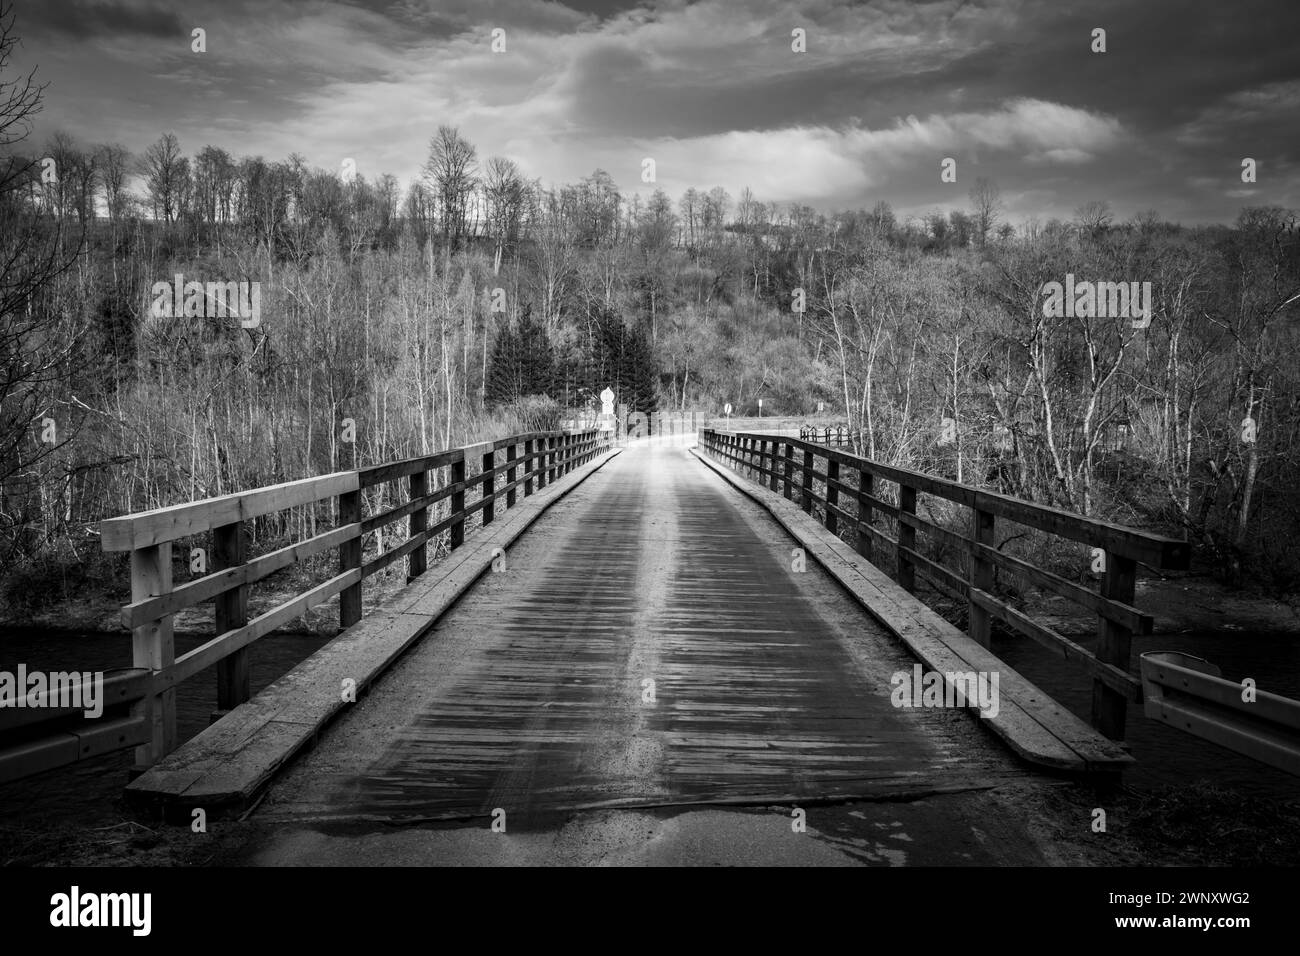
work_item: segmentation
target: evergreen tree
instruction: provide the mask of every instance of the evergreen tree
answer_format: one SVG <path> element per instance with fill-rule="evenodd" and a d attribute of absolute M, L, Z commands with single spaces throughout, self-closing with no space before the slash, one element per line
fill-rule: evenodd
<path fill-rule="evenodd" d="M 555 381 L 555 371 L 553 351 L 545 330 L 533 317 L 530 308 L 526 305 L 514 328 L 508 323 L 499 330 L 492 349 L 485 388 L 486 405 L 493 406 L 512 403 L 527 395 L 543 394 L 552 395 Z"/>

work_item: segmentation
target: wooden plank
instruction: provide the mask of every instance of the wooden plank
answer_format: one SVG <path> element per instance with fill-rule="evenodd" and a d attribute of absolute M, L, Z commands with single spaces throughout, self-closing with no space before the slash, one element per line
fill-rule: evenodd
<path fill-rule="evenodd" d="M 426 530 L 408 540 L 401 545 L 384 552 L 371 560 L 363 564 L 361 571 L 363 579 L 368 577 L 388 566 L 407 555 L 422 555 L 430 536 Z M 408 575 L 408 583 L 413 580 L 413 576 Z"/>
<path fill-rule="evenodd" d="M 173 665 L 161 669 L 154 677 L 155 690 L 172 688 L 235 651 L 249 644 L 355 584 L 361 580 L 361 570 L 357 568 L 345 571 L 253 619 L 242 627 L 223 633 L 176 659 Z"/>
<path fill-rule="evenodd" d="M 899 520 L 964 553 L 975 553 L 993 564 L 1030 583 L 1038 585 L 1087 609 L 1127 627 L 1135 633 L 1150 634 L 1153 627 L 1153 618 L 1129 605 L 1107 599 L 1087 588 L 1014 557 L 997 551 L 995 547 L 952 532 L 918 516 L 900 515 Z"/>
<path fill-rule="evenodd" d="M 1079 666 L 1129 700 L 1142 702 L 1141 682 L 1136 677 L 1114 666 L 1101 661 L 1091 652 L 1057 632 L 998 600 L 992 594 L 976 589 L 968 589 L 970 600 L 1020 633 L 1034 640 L 1046 649 Z"/>
<path fill-rule="evenodd" d="M 873 525 L 874 520 L 873 505 L 876 500 L 874 494 L 874 477 L 868 472 L 858 470 L 859 487 L 856 496 L 858 511 L 858 520 L 855 525 L 856 545 L 857 552 L 869 561 L 872 560 L 872 541 L 869 531 L 874 530 Z"/>
<path fill-rule="evenodd" d="M 360 572 L 362 564 L 362 539 L 358 537 L 348 539 L 338 546 L 338 570 L 340 576 L 357 570 L 356 581 L 341 594 L 339 604 L 340 628 L 346 628 L 358 622 L 362 616 L 362 576 Z M 362 506 L 361 492 L 358 490 L 339 495 L 337 507 L 337 524 L 342 525 L 361 522 Z"/>
<path fill-rule="evenodd" d="M 241 707 L 195 737 L 126 787 L 128 801 L 173 814 L 198 805 L 212 812 L 237 811 L 251 805 L 261 788 L 347 706 L 339 692 L 341 677 L 351 678 L 362 691 L 435 625 L 439 617 L 491 566 L 494 549 L 511 544 L 554 504 L 620 452 L 614 448 L 544 494 L 533 495 L 489 528 L 474 534 L 470 542 L 385 601 L 363 621 L 343 633 Z"/>
<path fill-rule="evenodd" d="M 1092 713 L 1093 726 L 1113 740 L 1123 740 L 1126 718 L 1127 699 L 1099 679 L 1093 684 Z M 1133 558 L 1106 553 L 1106 567 L 1101 588 L 1102 596 L 1125 604 L 1133 604 L 1136 583 L 1136 563 Z M 1131 652 L 1131 631 L 1116 622 L 1103 618 L 1098 623 L 1099 640 L 1096 657 L 1101 661 L 1115 666 L 1126 673 L 1129 669 Z"/>
<path fill-rule="evenodd" d="M 407 575 L 408 582 L 424 573 L 427 568 L 427 550 L 424 545 L 428 538 L 427 532 L 429 516 L 428 505 L 422 504 L 411 512 L 408 527 L 408 540 L 420 542 L 411 549 Z M 428 473 L 420 470 L 409 477 L 409 499 L 414 502 L 422 502 L 427 495 L 428 485 Z"/>
<path fill-rule="evenodd" d="M 489 525 L 495 518 L 495 496 L 494 491 L 496 474 L 495 469 L 495 450 L 490 450 L 483 454 L 481 472 L 483 476 L 481 487 L 480 507 L 482 508 L 482 525 Z"/>
<path fill-rule="evenodd" d="M 978 551 L 994 564 L 1015 575 L 1056 595 L 1063 597 L 1129 629 L 1135 634 L 1152 634 L 1154 623 L 1153 617 L 1128 604 L 1108 599 L 1083 586 L 988 546 L 980 545 Z"/>
<path fill-rule="evenodd" d="M 516 503 L 516 481 L 518 449 L 516 444 L 512 444 L 507 447 L 507 457 L 506 480 L 507 484 L 506 499 L 506 510 L 514 507 Z"/>
<path fill-rule="evenodd" d="M 909 552 L 915 553 L 915 528 L 904 522 L 900 522 L 897 531 L 898 538 L 897 561 L 897 580 L 904 590 L 911 592 L 915 590 L 915 583 L 913 565 L 909 557 Z M 900 503 L 899 510 L 902 514 L 915 515 L 917 498 L 917 490 L 913 487 L 904 485 L 899 487 Z"/>
<path fill-rule="evenodd" d="M 953 627 L 839 540 L 802 514 L 799 509 L 755 485 L 750 485 L 698 452 L 695 456 L 729 483 L 767 509 L 860 604 L 895 635 L 926 665 L 937 672 L 972 671 L 1000 674 L 1001 711 L 995 719 L 979 718 L 979 725 L 991 730 L 1018 755 L 1033 763 L 1069 772 L 1110 772 L 1132 764 L 1133 758 L 1120 746 L 1101 736 L 1014 670 Z"/>
<path fill-rule="evenodd" d="M 1184 570 L 1190 565 L 1190 543 L 1083 516 L 1060 509 L 974 488 L 907 469 L 885 465 L 835 450 L 818 448 L 818 453 L 847 465 L 868 470 L 875 476 L 1020 523 L 1142 562 L 1154 568 Z M 787 439 L 795 444 L 817 448 L 809 443 Z"/>
<path fill-rule="evenodd" d="M 160 759 L 174 748 L 176 739 L 176 706 L 174 689 L 162 689 L 132 707 L 132 716 L 146 720 L 150 725 L 149 741 L 136 748 L 135 761 L 137 767 L 146 767 Z M 171 592 L 171 542 L 163 542 L 131 551 L 132 602 L 136 603 Z M 158 672 L 173 665 L 174 659 L 174 641 L 172 618 L 168 616 L 137 626 L 132 632 L 133 667 Z"/>
<path fill-rule="evenodd" d="M 813 483 L 813 452 L 809 449 L 805 449 L 802 456 L 801 495 L 801 506 L 806 513 L 813 514 L 813 499 L 812 495 Z"/>
<path fill-rule="evenodd" d="M 453 492 L 445 488 L 434 494 L 423 493 L 417 498 L 412 498 L 407 502 L 366 518 L 361 523 L 361 533 L 368 533 L 376 528 L 386 526 L 408 516 L 424 511 Z M 410 476 L 410 481 L 414 481 L 418 477 L 423 477 L 424 473 Z"/>
<path fill-rule="evenodd" d="M 351 524 L 331 530 L 249 561 L 241 566 L 216 572 L 175 587 L 167 594 L 126 605 L 120 613 L 120 619 L 125 627 L 132 629 L 210 599 L 236 585 L 253 583 L 277 571 L 359 535 L 361 531 L 361 524 Z"/>
<path fill-rule="evenodd" d="M 218 663 L 217 682 L 218 695 L 217 708 L 219 712 L 227 712 L 250 698 L 251 690 L 251 672 L 248 648 L 243 648 L 229 655 Z M 215 607 L 215 626 L 217 635 L 242 628 L 248 622 L 248 585 L 242 584 L 217 596 Z M 213 567 L 219 570 L 244 565 L 245 547 L 242 521 L 229 525 L 222 526 L 214 530 Z"/>
<path fill-rule="evenodd" d="M 100 522 L 101 547 L 106 551 L 133 550 L 206 532 L 218 526 L 252 518 L 300 505 L 310 504 L 359 489 L 360 483 L 356 472 L 339 472 L 328 475 L 300 480 L 106 520 Z"/>
<path fill-rule="evenodd" d="M 463 456 L 462 449 L 453 449 L 426 456 L 421 456 L 362 468 L 358 472 L 360 488 L 365 488 L 389 481 L 393 481 L 419 473 L 425 473 L 451 464 Z"/>
<path fill-rule="evenodd" d="M 988 610 L 975 601 L 971 599 L 968 604 L 968 635 L 979 644 L 987 648 L 991 646 L 991 620 Z M 967 551 L 971 562 L 970 581 L 971 589 L 986 593 L 992 593 L 994 577 L 994 565 L 979 551 Z M 991 512 L 976 510 L 971 512 L 972 526 L 972 539 L 975 544 L 991 545 L 995 542 L 994 525 L 995 517 Z"/>

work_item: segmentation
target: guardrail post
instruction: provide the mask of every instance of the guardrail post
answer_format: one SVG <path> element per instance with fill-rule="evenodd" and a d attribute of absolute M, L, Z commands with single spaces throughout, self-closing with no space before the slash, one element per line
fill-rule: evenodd
<path fill-rule="evenodd" d="M 450 479 L 452 484 L 461 486 L 458 490 L 452 493 L 450 506 L 453 522 L 450 526 L 449 547 L 453 550 L 459 547 L 464 543 L 465 530 L 465 491 L 463 486 L 466 478 L 466 466 L 463 448 L 461 449 L 457 460 L 450 465 Z"/>
<path fill-rule="evenodd" d="M 1092 725 L 1111 740 L 1123 740 L 1125 732 L 1127 701 L 1123 695 L 1094 678 L 1092 701 Z M 1133 605 L 1136 585 L 1136 560 L 1105 552 L 1105 570 L 1101 585 L 1101 596 L 1129 605 Z M 1127 672 L 1130 662 L 1132 631 L 1125 626 L 1101 617 L 1098 628 L 1099 640 L 1096 655 L 1100 661 L 1111 664 Z"/>
<path fill-rule="evenodd" d="M 968 635 L 984 648 L 991 645 L 991 614 L 972 600 L 968 600 Z M 994 579 L 994 565 L 975 547 L 971 553 L 971 586 L 987 593 L 991 593 Z M 978 545 L 994 546 L 994 513 L 976 509 L 972 513 L 972 539 Z"/>
<path fill-rule="evenodd" d="M 793 452 L 793 446 L 789 442 L 785 442 L 783 455 L 784 461 L 783 486 L 784 497 L 788 500 L 792 499 Z"/>
<path fill-rule="evenodd" d="M 517 472 L 515 464 L 517 460 L 518 445 L 513 443 L 507 447 L 507 462 L 506 479 L 509 486 L 506 496 L 506 509 L 514 507 L 516 500 L 516 490 L 514 486 Z"/>
<path fill-rule="evenodd" d="M 838 534 L 838 516 L 832 509 L 838 505 L 838 490 L 833 483 L 839 481 L 839 463 L 828 457 L 827 462 L 826 498 L 825 527 L 833 534 Z"/>
<path fill-rule="evenodd" d="M 482 509 L 482 525 L 486 526 L 494 520 L 495 502 L 491 499 L 495 486 L 495 450 L 490 450 L 482 456 L 482 472 L 481 495 L 484 503 Z"/>
<path fill-rule="evenodd" d="M 801 475 L 801 504 L 804 511 L 809 514 L 813 514 L 813 452 L 809 449 L 804 449 L 803 453 Z"/>
<path fill-rule="evenodd" d="M 860 467 L 858 473 L 858 482 L 857 505 L 856 550 L 869 561 L 872 561 L 873 543 L 870 533 L 865 528 L 873 526 L 874 512 L 871 504 L 866 496 L 874 494 L 874 476 Z"/>
<path fill-rule="evenodd" d="M 151 766 L 172 750 L 176 744 L 176 719 L 175 688 L 169 688 L 146 698 L 132 707 L 132 714 L 147 716 L 151 726 L 151 741 L 135 749 L 135 768 L 140 771 Z M 133 550 L 130 558 L 132 603 L 169 593 L 172 589 L 171 542 L 159 544 Z M 133 666 L 158 672 L 174 664 L 173 616 L 169 614 L 133 630 Z"/>
<path fill-rule="evenodd" d="M 529 439 L 524 442 L 524 498 L 530 496 L 533 492 L 533 478 L 532 473 L 536 465 L 536 459 L 532 458 L 536 445 L 535 440 Z"/>
<path fill-rule="evenodd" d="M 408 556 L 408 567 L 407 584 L 427 570 L 427 543 L 412 551 Z M 411 502 L 427 496 L 428 491 L 428 473 L 420 470 L 409 477 L 409 495 Z M 409 518 L 409 537 L 414 538 L 428 530 L 428 508 L 424 507 L 412 513 Z"/>
<path fill-rule="evenodd" d="M 251 698 L 250 647 L 243 647 L 217 663 L 217 711 L 212 716 L 213 721 Z M 243 523 L 238 521 L 213 529 L 213 550 L 212 569 L 216 571 L 241 566 L 245 560 Z M 224 592 L 215 598 L 215 631 L 219 635 L 247 624 L 248 588 L 246 582 Z"/>
<path fill-rule="evenodd" d="M 362 583 L 359 581 L 340 592 L 339 612 L 341 628 L 346 628 L 360 621 L 362 614 Z M 338 495 L 338 525 L 344 526 L 361 521 L 362 497 L 360 489 Z M 362 537 L 359 533 L 356 537 L 339 545 L 339 573 L 362 568 Z"/>
<path fill-rule="evenodd" d="M 915 587 L 914 565 L 902 549 L 906 548 L 916 550 L 916 530 L 913 526 L 905 524 L 900 516 L 897 529 L 899 548 L 897 559 L 897 568 L 899 584 L 908 592 L 913 592 Z M 916 488 L 904 485 L 899 486 L 900 511 L 905 514 L 916 515 Z"/>
<path fill-rule="evenodd" d="M 769 487 L 772 492 L 778 491 L 779 487 L 779 474 L 778 465 L 779 443 L 774 440 L 764 441 L 767 451 L 769 470 Z"/>

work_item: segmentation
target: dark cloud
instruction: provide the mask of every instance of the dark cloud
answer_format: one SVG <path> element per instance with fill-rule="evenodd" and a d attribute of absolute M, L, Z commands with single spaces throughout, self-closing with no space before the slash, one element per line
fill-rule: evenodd
<path fill-rule="evenodd" d="M 190 32 L 175 11 L 162 6 L 104 0 L 34 0 L 19 9 L 16 24 L 18 35 L 63 34 L 80 38 L 107 37 L 122 35 L 165 37 Z"/>

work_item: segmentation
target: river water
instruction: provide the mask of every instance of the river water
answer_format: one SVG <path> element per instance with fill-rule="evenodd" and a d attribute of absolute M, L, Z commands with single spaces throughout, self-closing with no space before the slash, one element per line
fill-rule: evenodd
<path fill-rule="evenodd" d="M 1300 780 L 1144 717 L 1140 708 L 1130 704 L 1127 739 L 1138 764 L 1124 775 L 1126 783 L 1140 787 L 1185 784 L 1202 779 L 1249 794 L 1289 800 L 1300 799 Z M 48 772 L 39 777 L 0 786 L 0 825 L 41 826 L 63 822 L 89 823 L 120 820 L 124 814 L 120 796 L 133 758 L 129 751 L 123 751 Z M 1134 638 L 1134 662 L 1145 651 L 1179 651 L 1208 659 L 1219 666 L 1227 680 L 1253 677 L 1260 689 L 1300 699 L 1300 640 L 1296 634 L 1240 630 L 1212 631 Z M 35 630 L 0 630 L 0 670 L 14 670 L 19 662 L 44 670 L 109 670 L 130 665 L 131 641 L 129 635 L 64 633 Z M 1027 639 L 997 637 L 993 649 L 998 656 L 1086 721 L 1091 703 L 1091 684 L 1081 671 Z M 327 636 L 276 633 L 251 644 L 253 693 L 265 688 L 328 641 Z M 179 737 L 189 739 L 207 726 L 216 704 L 216 670 L 210 670 L 179 686 L 177 704 Z M 187 652 L 207 638 L 197 635 L 176 635 L 176 654 Z M 1094 650 L 1095 639 L 1079 641 Z"/>
<path fill-rule="evenodd" d="M 91 822 L 121 819 L 124 813 L 120 797 L 133 761 L 132 751 L 124 750 L 45 772 L 39 776 L 0 785 L 0 825 L 41 826 L 59 822 Z M 20 662 L 30 670 L 108 671 L 131 666 L 131 635 L 106 633 L 83 634 L 24 629 L 4 629 L 0 631 L 0 670 L 14 671 Z M 308 634 L 274 633 L 252 643 L 250 653 L 252 693 L 256 694 L 324 645 L 330 637 Z M 177 691 L 177 727 L 180 740 L 188 740 L 209 725 L 211 714 L 216 708 L 216 668 L 212 668 L 181 684 Z M 175 651 L 177 657 L 210 639 L 210 635 L 176 634 Z"/>

